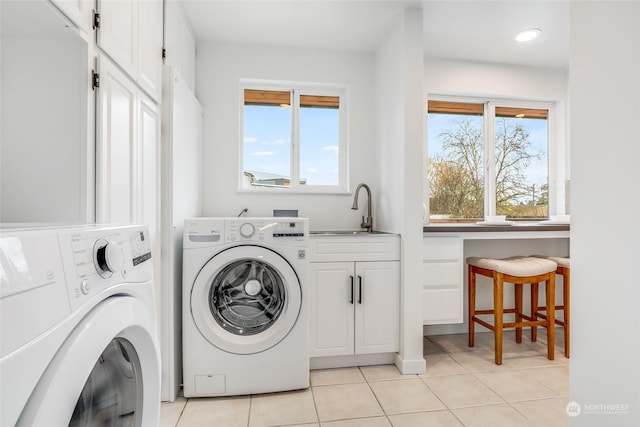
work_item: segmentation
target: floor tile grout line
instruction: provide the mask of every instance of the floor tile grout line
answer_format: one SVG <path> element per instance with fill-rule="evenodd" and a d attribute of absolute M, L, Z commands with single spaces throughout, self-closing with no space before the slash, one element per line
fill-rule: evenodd
<path fill-rule="evenodd" d="M 311 389 L 311 393 L 314 406 L 315 413 L 316 415 L 316 419 L 318 423 L 318 425 L 321 425 L 316 399 L 314 391 L 314 387 L 310 384 L 309 388 Z"/>

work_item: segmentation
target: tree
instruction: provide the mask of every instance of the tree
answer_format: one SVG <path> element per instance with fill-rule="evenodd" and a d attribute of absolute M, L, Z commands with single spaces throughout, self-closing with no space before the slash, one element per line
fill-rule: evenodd
<path fill-rule="evenodd" d="M 484 147 L 482 131 L 469 120 L 462 120 L 457 123 L 455 128 L 445 130 L 438 135 L 442 139 L 444 156 L 429 159 L 428 168 L 430 191 L 430 209 L 432 213 L 444 214 L 454 218 L 475 218 L 482 217 L 483 207 L 484 179 L 483 155 Z"/>
<path fill-rule="evenodd" d="M 484 182 L 484 143 L 482 127 L 467 119 L 459 121 L 452 127 L 441 132 L 439 136 L 442 142 L 443 154 L 429 159 L 428 167 L 431 213 L 446 215 L 450 218 L 483 218 Z M 496 148 L 496 213 L 512 216 L 531 216 L 531 209 L 524 211 L 521 207 L 526 199 L 536 205 L 548 203 L 548 185 L 538 189 L 539 195 L 532 194 L 532 187 L 527 181 L 524 170 L 535 159 L 540 158 L 541 153 L 531 153 L 530 146 L 529 133 L 518 121 L 510 120 L 504 117 L 498 117 L 495 122 Z"/>

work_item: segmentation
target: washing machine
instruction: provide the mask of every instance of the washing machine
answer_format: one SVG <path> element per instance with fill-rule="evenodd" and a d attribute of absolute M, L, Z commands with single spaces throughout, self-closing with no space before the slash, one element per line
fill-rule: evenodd
<path fill-rule="evenodd" d="M 145 426 L 158 425 L 160 405 L 160 369 L 154 301 L 153 272 L 148 230 L 143 226 L 98 226 L 36 227 L 8 226 L 0 225 L 0 314 L 1 318 L 0 361 L 0 426 L 51 426 L 74 425 Z"/>
<path fill-rule="evenodd" d="M 183 247 L 183 390 L 186 397 L 254 394 L 307 388 L 309 384 L 308 317 L 308 295 L 306 279 L 308 264 L 306 256 L 309 235 L 307 218 L 247 218 L 199 218 L 185 220 Z"/>

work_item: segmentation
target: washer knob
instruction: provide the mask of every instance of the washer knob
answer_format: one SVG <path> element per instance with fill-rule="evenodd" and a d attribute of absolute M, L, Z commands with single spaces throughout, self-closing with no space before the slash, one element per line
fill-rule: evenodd
<path fill-rule="evenodd" d="M 99 275 L 104 278 L 110 278 L 114 272 L 118 271 L 123 262 L 122 252 L 116 243 L 110 242 L 104 239 L 99 239 L 94 245 L 94 264 Z"/>
<path fill-rule="evenodd" d="M 255 233 L 255 227 L 253 224 L 249 223 L 245 223 L 240 226 L 239 231 L 242 237 L 247 238 L 252 237 Z"/>

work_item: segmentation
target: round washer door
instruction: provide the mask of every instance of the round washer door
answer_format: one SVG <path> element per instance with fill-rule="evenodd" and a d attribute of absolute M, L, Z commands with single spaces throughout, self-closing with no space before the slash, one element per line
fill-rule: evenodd
<path fill-rule="evenodd" d="M 211 344 L 224 351 L 237 354 L 252 354 L 264 351 L 278 344 L 293 328 L 300 312 L 302 299 L 299 279 L 292 267 L 280 254 L 261 246 L 246 245 L 232 247 L 217 254 L 209 260 L 197 275 L 191 293 L 191 310 L 193 319 L 200 332 Z"/>
<path fill-rule="evenodd" d="M 129 296 L 111 296 L 96 306 L 77 326 L 57 352 L 28 401 L 18 421 L 17 426 L 49 425 L 54 426 L 78 425 L 141 426 L 158 425 L 160 408 L 160 362 L 157 348 L 154 312 L 139 299 Z"/>

